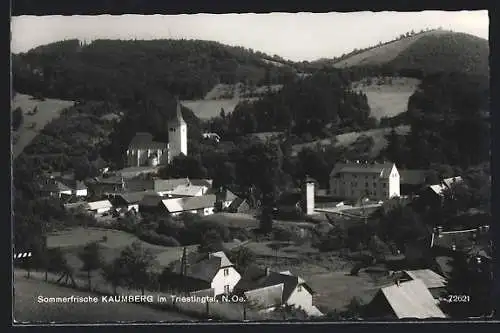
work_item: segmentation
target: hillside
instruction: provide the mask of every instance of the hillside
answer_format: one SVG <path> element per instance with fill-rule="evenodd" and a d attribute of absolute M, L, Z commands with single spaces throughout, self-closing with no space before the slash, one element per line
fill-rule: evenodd
<path fill-rule="evenodd" d="M 23 112 L 24 122 L 18 130 L 13 132 L 14 141 L 12 148 L 14 158 L 18 156 L 32 141 L 37 135 L 48 124 L 54 119 L 60 116 L 61 111 L 74 105 L 74 101 L 69 101 L 54 99 L 46 99 L 42 101 L 34 98 L 32 96 L 20 94 L 16 94 L 12 102 L 12 110 L 13 110 L 19 107 Z M 39 111 L 34 114 L 30 114 L 35 108 Z"/>
<path fill-rule="evenodd" d="M 39 47 L 24 53 L 13 56 L 13 85 L 17 91 L 29 94 L 40 93 L 45 96 L 69 99 L 83 99 L 100 100 L 113 96 L 121 102 L 131 102 L 139 94 L 149 87 L 165 90 L 186 100 L 202 99 L 217 84 L 233 84 L 243 82 L 250 86 L 256 86 L 270 84 L 281 84 L 296 77 L 297 70 L 289 63 L 276 66 L 275 61 L 270 61 L 273 57 L 241 47 L 233 47 L 210 41 L 190 40 L 128 40 L 96 40 L 89 44 L 83 44 L 76 40 L 68 40 Z"/>
<path fill-rule="evenodd" d="M 406 111 L 408 106 L 408 100 L 417 89 L 420 82 L 418 79 L 401 77 L 369 77 L 359 81 L 353 82 L 351 86 L 353 90 L 361 92 L 367 96 L 368 105 L 370 106 L 370 110 L 371 116 L 379 120 L 385 117 L 387 118 L 396 116 Z"/>
<path fill-rule="evenodd" d="M 433 73 L 438 71 L 453 72 L 464 72 L 483 75 L 487 75 L 489 71 L 489 45 L 487 40 L 469 34 L 438 30 L 434 30 L 412 35 L 392 42 L 369 48 L 359 53 L 354 54 L 334 63 L 333 67 L 342 68 L 362 66 L 383 66 L 394 71 L 405 70 L 420 70 L 426 73 Z"/>

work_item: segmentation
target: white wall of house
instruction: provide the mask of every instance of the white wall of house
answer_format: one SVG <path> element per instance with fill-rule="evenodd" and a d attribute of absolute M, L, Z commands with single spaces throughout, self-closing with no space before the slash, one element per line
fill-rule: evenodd
<path fill-rule="evenodd" d="M 66 195 L 72 195 L 72 191 L 70 190 L 66 190 L 68 191 L 61 191 L 59 192 L 59 196 Z"/>
<path fill-rule="evenodd" d="M 229 293 L 233 291 L 234 287 L 239 281 L 241 279 L 241 275 L 238 273 L 234 267 L 226 267 L 219 270 L 215 276 L 212 281 L 211 286 L 214 290 L 214 295 L 219 295 L 223 294 L 227 292 Z"/>
<path fill-rule="evenodd" d="M 132 205 L 128 205 L 127 210 L 129 211 L 133 209 L 135 209 L 136 212 L 140 211 L 139 210 L 139 204 L 130 204 Z"/>
<path fill-rule="evenodd" d="M 344 173 L 340 174 L 340 177 L 330 177 L 330 193 L 332 196 L 341 197 L 348 199 L 359 199 L 360 197 L 367 196 L 374 199 L 385 200 L 391 197 L 400 195 L 400 177 L 396 167 L 394 166 L 388 178 L 381 178 L 379 174 L 373 173 Z"/>
<path fill-rule="evenodd" d="M 302 286 L 304 285 L 299 284 L 294 290 L 286 302 L 286 306 L 287 305 L 304 308 L 305 309 L 309 308 L 313 306 L 312 295 L 307 289 Z"/>
<path fill-rule="evenodd" d="M 88 190 L 86 189 L 78 189 L 80 190 L 76 190 L 75 195 L 79 197 L 86 197 L 88 194 Z"/>
<path fill-rule="evenodd" d="M 104 208 L 99 208 L 93 211 L 96 212 L 98 214 L 102 214 L 106 212 L 110 211 L 111 207 L 102 207 Z"/>

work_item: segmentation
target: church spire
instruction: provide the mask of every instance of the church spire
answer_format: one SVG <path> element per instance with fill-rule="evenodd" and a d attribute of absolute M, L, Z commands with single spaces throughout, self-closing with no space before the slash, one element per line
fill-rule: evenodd
<path fill-rule="evenodd" d="M 179 123 L 183 123 L 185 122 L 182 115 L 181 109 L 181 105 L 178 94 L 177 96 L 176 94 L 176 119 Z"/>

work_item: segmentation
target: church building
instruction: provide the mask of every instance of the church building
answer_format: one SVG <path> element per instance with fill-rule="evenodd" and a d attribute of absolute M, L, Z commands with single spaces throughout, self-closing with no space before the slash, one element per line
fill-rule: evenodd
<path fill-rule="evenodd" d="M 126 153 L 127 157 L 127 167 L 156 166 L 162 164 L 167 164 L 171 162 L 173 158 L 181 154 L 187 155 L 187 125 L 182 116 L 180 103 L 177 100 L 177 105 L 176 114 L 174 118 L 168 122 L 168 133 L 169 141 L 168 143 L 153 141 L 153 137 L 150 133 L 138 132 L 130 143 Z"/>

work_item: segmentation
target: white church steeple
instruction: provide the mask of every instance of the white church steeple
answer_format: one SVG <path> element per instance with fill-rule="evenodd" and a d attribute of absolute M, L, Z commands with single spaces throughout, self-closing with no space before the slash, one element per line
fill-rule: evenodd
<path fill-rule="evenodd" d="M 181 154 L 181 153 L 187 156 L 187 125 L 182 115 L 181 109 L 181 105 L 178 97 L 176 100 L 177 104 L 175 117 L 168 123 L 169 149 L 169 164 L 173 158 Z"/>

